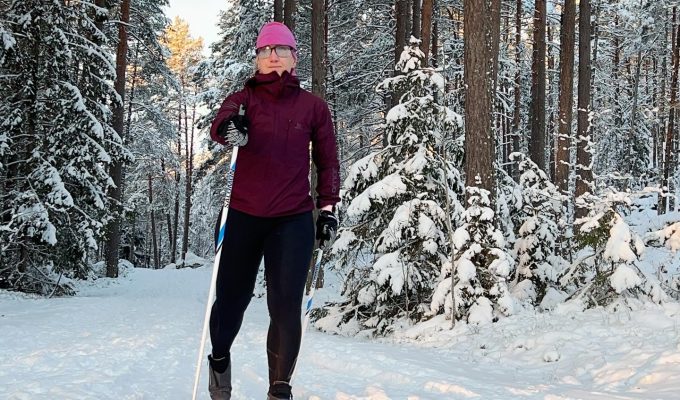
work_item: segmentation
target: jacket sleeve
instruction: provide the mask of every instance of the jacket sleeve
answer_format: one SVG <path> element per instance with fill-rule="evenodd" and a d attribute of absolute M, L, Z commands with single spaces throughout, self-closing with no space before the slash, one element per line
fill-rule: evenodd
<path fill-rule="evenodd" d="M 233 93 L 226 97 L 221 106 L 215 118 L 212 123 L 210 131 L 210 135 L 213 140 L 225 146 L 226 141 L 217 134 L 218 128 L 223 121 L 228 121 L 237 114 L 241 105 L 247 108 L 248 93 L 246 88 Z"/>
<path fill-rule="evenodd" d="M 317 169 L 317 207 L 320 208 L 329 205 L 334 205 L 340 201 L 339 192 L 340 181 L 338 156 L 335 132 L 330 111 L 327 104 L 320 99 L 315 106 L 315 124 L 312 137 L 312 157 Z"/>

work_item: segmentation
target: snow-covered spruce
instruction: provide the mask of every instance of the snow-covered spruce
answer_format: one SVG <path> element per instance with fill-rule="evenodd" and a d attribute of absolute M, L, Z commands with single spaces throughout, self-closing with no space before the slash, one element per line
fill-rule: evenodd
<path fill-rule="evenodd" d="M 111 162 L 123 156 L 121 139 L 109 125 L 111 117 L 110 105 L 119 99 L 112 86 L 114 70 L 110 54 L 94 42 L 104 40 L 91 17 L 91 3 L 64 4 L 56 1 L 27 0 L 12 3 L 3 18 L 3 44 L 0 48 L 0 68 L 4 76 L 0 83 L 0 124 L 3 186 L 0 190 L 3 221 L 0 230 L 0 286 L 27 291 L 52 293 L 60 272 L 77 277 L 85 276 L 87 269 L 86 257 L 88 250 L 95 249 L 109 216 L 107 190 L 112 184 L 108 171 Z"/>
<path fill-rule="evenodd" d="M 566 196 L 562 195 L 545 173 L 523 153 L 512 153 L 510 159 L 517 162 L 520 176 L 519 185 L 520 197 L 519 211 L 515 217 L 517 221 L 516 241 L 514 245 L 514 255 L 517 261 L 516 284 L 513 288 L 513 293 L 518 299 L 527 301 L 534 305 L 540 304 L 549 287 L 554 286 L 566 263 L 556 252 L 556 246 L 560 228 L 558 224 L 563 213 L 562 205 L 566 200 Z"/>
<path fill-rule="evenodd" d="M 481 324 L 491 322 L 500 316 L 514 313 L 516 306 L 515 301 L 509 292 L 509 282 L 514 267 L 512 258 L 505 250 L 505 242 L 502 232 L 494 226 L 495 213 L 490 207 L 489 191 L 476 187 L 467 187 L 467 207 L 462 216 L 462 225 L 457 228 L 453 236 L 454 256 L 453 271 L 448 278 L 441 281 L 438 286 L 431 305 L 433 312 L 443 307 L 448 315 L 452 315 L 456 320 L 465 320 L 472 324 Z M 450 295 L 453 286 L 453 296 Z"/>
<path fill-rule="evenodd" d="M 347 301 L 327 307 L 328 316 L 317 325 L 326 329 L 344 329 L 352 334 L 364 330 L 373 334 L 385 334 L 398 320 L 417 321 L 428 311 L 435 283 L 447 264 L 450 251 L 450 227 L 455 227 L 461 207 L 458 198 L 462 191 L 459 160 L 445 160 L 442 156 L 442 138 L 454 143 L 459 134 L 460 116 L 435 102 L 435 93 L 443 89 L 443 79 L 434 69 L 421 67 L 422 53 L 417 46 L 418 41 L 412 41 L 410 46 L 405 48 L 397 67 L 403 74 L 383 81 L 379 89 L 403 94 L 398 104 L 386 115 L 386 127 L 389 144 L 386 148 L 372 153 L 353 164 L 344 183 L 343 202 L 347 205 L 345 227 L 341 229 L 332 250 L 336 268 L 347 276 L 342 290 Z M 448 196 L 449 212 L 445 211 Z"/>
<path fill-rule="evenodd" d="M 629 226 L 624 219 L 621 211 L 631 203 L 631 194 L 613 191 L 605 194 L 601 197 L 591 195 L 587 197 L 590 209 L 588 216 L 576 220 L 575 225 L 579 227 L 576 238 L 579 245 L 582 250 L 577 259 L 559 279 L 560 284 L 571 293 L 571 297 L 581 299 L 587 307 L 606 305 L 625 297 L 648 297 L 656 303 L 667 298 L 655 277 L 643 274 L 636 264 L 639 260 L 645 248 L 642 240 Z"/>

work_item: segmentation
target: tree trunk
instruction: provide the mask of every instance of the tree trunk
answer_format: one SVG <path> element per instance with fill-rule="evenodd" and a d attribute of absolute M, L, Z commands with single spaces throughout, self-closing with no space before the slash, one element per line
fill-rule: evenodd
<path fill-rule="evenodd" d="M 591 151 L 590 148 L 590 101 L 591 79 L 591 11 L 590 0 L 580 0 L 579 7 L 580 18 L 579 19 L 579 61 L 578 72 L 579 76 L 578 85 L 578 106 L 577 129 L 578 133 L 577 146 L 577 175 L 575 197 L 577 198 L 590 191 L 593 183 Z M 586 208 L 576 207 L 576 218 L 585 216 L 588 210 Z"/>
<path fill-rule="evenodd" d="M 660 120 L 659 125 L 659 137 L 657 146 L 658 158 L 658 176 L 660 184 L 663 188 L 663 164 L 664 150 L 666 118 L 666 93 L 668 82 L 668 56 L 665 51 L 662 57 L 661 72 L 661 87 L 659 103 L 660 104 L 659 109 Z M 666 17 L 664 20 L 663 49 L 667 49 L 668 45 L 668 14 L 666 11 Z M 657 203 L 657 213 L 662 213 L 661 209 L 665 209 L 663 196 L 659 196 Z M 674 30 L 673 25 L 669 29 Z M 672 62 L 672 51 L 671 53 L 671 64 Z"/>
<path fill-rule="evenodd" d="M 185 169 L 186 173 L 185 184 L 185 196 L 184 219 L 184 224 L 182 244 L 182 255 L 183 265 L 185 265 L 186 255 L 188 251 L 188 243 L 190 227 L 190 214 L 192 205 L 191 200 L 192 189 L 193 151 L 193 143 L 195 124 L 196 107 L 195 102 L 192 105 L 192 126 L 190 132 L 188 128 L 188 114 L 185 101 L 184 109 L 185 107 L 185 152 L 186 156 Z"/>
<path fill-rule="evenodd" d="M 171 244 L 171 263 L 176 263 L 177 244 L 179 223 L 180 187 L 180 173 L 182 149 L 181 143 L 182 121 L 182 104 L 184 95 L 182 90 L 179 94 L 178 103 L 178 124 L 177 147 L 177 152 L 179 161 L 175 174 L 175 196 L 174 213 L 173 240 Z"/>
<path fill-rule="evenodd" d="M 107 277 L 112 278 L 118 278 L 118 267 L 119 249 L 121 234 L 120 228 L 122 213 L 122 171 L 123 167 L 122 162 L 118 156 L 111 167 L 110 174 L 115 186 L 111 191 L 110 196 L 112 200 L 114 217 L 108 228 L 108 232 L 105 252 Z M 118 31 L 119 41 L 117 49 L 116 64 L 116 79 L 114 85 L 116 91 L 121 98 L 121 102 L 114 105 L 113 110 L 113 128 L 121 138 L 124 138 L 124 110 L 126 75 L 128 42 L 127 31 L 130 14 L 130 0 L 123 0 L 121 6 L 121 22 L 118 27 Z"/>
<path fill-rule="evenodd" d="M 284 5 L 284 24 L 292 31 L 290 32 L 295 32 L 295 20 L 296 0 L 285 0 Z"/>
<path fill-rule="evenodd" d="M 626 155 L 627 161 L 625 165 L 631 168 L 637 155 L 634 154 L 635 148 L 633 145 L 635 138 L 636 123 L 638 116 L 638 104 L 639 88 L 641 73 L 641 68 L 643 60 L 642 57 L 642 51 L 638 49 L 636 67 L 634 79 L 632 98 L 633 99 L 628 136 L 628 151 Z M 629 172 L 636 172 L 631 169 Z M 644 185 L 644 182 L 639 182 Z"/>
<path fill-rule="evenodd" d="M 432 55 L 432 66 L 436 68 L 439 66 L 438 54 L 439 44 L 439 24 L 438 22 L 440 14 L 439 11 L 439 6 L 437 0 L 434 0 L 433 10 L 432 47 L 431 45 Z"/>
<path fill-rule="evenodd" d="M 311 48 L 312 54 L 312 92 L 325 99 L 325 90 L 326 68 L 325 56 L 326 52 L 325 33 L 325 22 L 326 0 L 316 0 L 312 2 L 312 21 L 311 25 L 312 35 L 311 40 L 312 44 Z"/>
<path fill-rule="evenodd" d="M 598 61 L 599 33 L 599 19 L 602 1 L 597 1 L 594 10 L 594 15 L 592 15 L 591 31 L 592 52 L 591 65 L 597 65 Z M 601 104 L 594 104 L 597 101 L 596 94 L 599 88 L 595 86 L 595 74 L 591 73 L 591 98 L 592 100 L 590 105 L 592 109 L 598 109 Z M 597 133 L 594 126 L 590 126 L 590 130 L 589 133 L 591 137 L 591 141 L 595 142 L 597 140 L 596 135 Z M 599 96 L 600 99 L 603 96 Z"/>
<path fill-rule="evenodd" d="M 546 12 L 546 0 L 535 0 L 534 27 L 533 35 L 534 39 L 532 66 L 531 114 L 530 118 L 531 124 L 531 135 L 529 143 L 529 151 L 531 160 L 535 162 L 539 168 L 546 171 L 545 153 L 546 143 L 545 120 L 546 82 L 546 25 L 547 21 Z"/>
<path fill-rule="evenodd" d="M 100 32 L 104 32 L 103 31 L 104 22 L 106 22 L 108 18 L 108 15 L 102 15 L 98 13 L 96 13 L 94 17 L 95 25 L 95 26 Z M 106 0 L 95 0 L 95 6 L 104 9 L 108 10 L 109 8 L 107 7 Z M 95 39 L 95 43 L 99 42 Z"/>
<path fill-rule="evenodd" d="M 411 36 L 418 38 L 422 38 L 421 33 L 421 0 L 412 0 L 412 23 Z M 423 3 L 423 7 L 425 6 Z"/>
<path fill-rule="evenodd" d="M 424 55 L 423 66 L 429 65 L 430 48 L 432 31 L 433 0 L 422 0 L 422 20 L 420 37 L 421 39 L 421 43 L 420 48 Z"/>
<path fill-rule="evenodd" d="M 312 2 L 311 28 L 312 32 L 312 92 L 318 96 L 324 99 L 326 98 L 325 84 L 327 71 L 326 68 L 326 49 L 327 27 L 325 18 L 326 12 L 326 0 L 316 0 Z M 313 186 L 311 191 L 314 204 L 316 204 L 317 194 L 316 190 L 318 177 L 315 163 L 312 163 L 311 174 L 311 182 Z M 310 262 L 306 286 L 307 292 L 311 288 L 312 282 L 313 269 L 315 262 L 313 257 Z M 323 268 L 320 269 L 317 284 L 317 288 L 323 287 L 324 283 Z M 313 217 L 315 221 L 318 216 L 318 211 L 315 207 Z M 315 239 L 314 250 L 318 248 L 319 242 Z"/>
<path fill-rule="evenodd" d="M 479 187 L 490 191 L 493 199 L 495 185 L 493 166 L 495 145 L 494 138 L 491 128 L 491 87 L 493 78 L 491 76 L 492 57 L 491 52 L 491 29 L 489 22 L 490 5 L 488 0 L 464 0 L 464 22 L 465 26 L 464 41 L 464 78 L 466 87 L 465 94 L 465 161 L 466 187 Z"/>
<path fill-rule="evenodd" d="M 396 0 L 395 8 L 396 20 L 395 45 L 394 65 L 397 64 L 404 49 L 407 43 L 406 39 L 407 29 L 407 20 L 405 17 L 407 13 L 408 4 L 408 0 Z M 397 102 L 393 104 L 397 104 Z"/>
<path fill-rule="evenodd" d="M 400 59 L 401 53 L 403 52 L 406 42 L 407 27 L 408 23 L 407 18 L 409 2 L 406 0 L 395 0 L 395 16 L 396 20 L 395 35 L 395 41 L 394 66 L 396 66 Z M 390 108 L 397 105 L 402 94 L 398 91 L 393 91 L 390 101 Z M 387 133 L 384 129 L 383 136 L 383 147 L 389 146 Z M 400 74 L 395 70 L 392 71 L 393 76 Z"/>
<path fill-rule="evenodd" d="M 395 35 L 395 65 L 399 60 L 404 48 L 407 44 L 407 28 L 408 22 L 406 18 L 409 4 L 407 0 L 396 0 L 395 7 L 396 28 Z"/>
<path fill-rule="evenodd" d="M 283 0 L 274 0 L 274 21 L 278 22 L 282 22 L 284 21 L 283 14 Z"/>
<path fill-rule="evenodd" d="M 562 16 L 561 27 L 560 72 L 559 116 L 558 121 L 558 135 L 556 139 L 555 170 L 555 182 L 558 188 L 562 193 L 567 194 L 568 190 L 570 167 L 571 128 L 572 118 L 573 96 L 573 77 L 574 57 L 575 35 L 575 0 L 565 0 L 564 9 Z"/>
<path fill-rule="evenodd" d="M 556 144 L 555 139 L 557 129 L 555 123 L 558 111 L 555 103 L 557 102 L 556 95 L 557 88 L 553 88 L 553 82 L 559 81 L 555 78 L 556 72 L 556 58 L 554 52 L 554 46 L 548 46 L 549 43 L 553 43 L 553 33 L 554 29 L 549 19 L 546 26 L 547 37 L 546 42 L 546 56 L 547 60 L 546 79 L 546 127 L 545 131 L 546 141 L 546 147 L 548 158 L 545 171 L 550 179 L 554 179 L 555 153 L 553 150 Z"/>
<path fill-rule="evenodd" d="M 671 156 L 669 160 L 670 164 L 670 174 L 673 175 L 676 170 L 676 159 L 678 148 L 677 134 L 675 132 L 676 128 L 672 133 L 672 137 Z M 668 208 L 671 212 L 675 210 L 675 181 L 672 179 L 668 181 L 668 190 L 672 195 L 667 198 L 668 202 Z M 680 24 L 678 23 L 677 14 L 674 20 L 676 25 L 674 26 L 679 30 L 672 29 L 672 32 L 674 32 L 674 41 L 676 47 L 676 51 L 678 51 L 678 57 L 680 57 L 680 50 L 677 49 L 680 45 L 677 40 L 680 40 Z M 677 87 L 676 89 L 676 101 L 673 106 L 677 105 Z M 677 106 L 676 108 L 676 115 L 677 113 Z"/>
<path fill-rule="evenodd" d="M 517 153 L 520 149 L 520 142 L 521 104 L 521 87 L 522 81 L 521 77 L 522 70 L 521 66 L 522 62 L 521 56 L 522 52 L 522 39 L 521 35 L 522 31 L 522 23 L 521 19 L 522 15 L 522 4 L 523 0 L 516 0 L 515 28 L 515 71 L 514 94 L 514 108 L 512 130 L 512 151 Z M 517 181 L 519 181 L 518 169 L 516 165 L 512 165 L 512 172 L 513 178 Z"/>
<path fill-rule="evenodd" d="M 164 207 L 166 210 L 166 222 L 168 230 L 168 250 L 172 249 L 173 237 L 173 230 L 170 212 L 168 211 L 170 207 Z M 161 159 L 161 170 L 164 183 L 166 178 L 166 171 L 165 164 L 163 159 Z M 162 262 L 162 258 L 163 260 L 162 254 L 158 253 Z M 171 254 L 171 262 L 175 262 Z"/>
<path fill-rule="evenodd" d="M 405 36 L 407 44 L 408 43 L 410 39 L 412 30 L 413 30 L 412 20 L 413 16 L 412 10 L 413 4 L 413 0 L 407 0 L 406 3 L 406 14 L 404 17 L 406 21 Z M 415 37 L 418 38 L 419 32 L 418 33 Z"/>
<path fill-rule="evenodd" d="M 492 104 L 493 104 L 497 86 L 499 66 L 498 65 L 500 41 L 501 0 L 491 0 L 491 6 L 489 16 L 490 20 L 486 22 L 491 29 L 490 37 L 491 45 L 491 55 L 492 59 L 491 70 L 492 86 L 491 90 L 492 98 Z"/>
<path fill-rule="evenodd" d="M 131 124 L 132 113 L 133 107 L 132 107 L 135 97 L 135 93 L 139 62 L 138 61 L 140 46 L 140 42 L 138 39 L 135 46 L 135 55 L 133 59 L 133 68 L 130 89 L 130 96 L 128 104 L 127 116 L 126 121 L 125 128 L 125 132 L 126 136 L 129 135 Z"/>
<path fill-rule="evenodd" d="M 133 60 L 132 76 L 130 80 L 130 89 L 127 112 L 125 125 L 124 128 L 124 133 L 125 137 L 129 137 L 131 128 L 133 108 L 133 103 L 135 100 L 135 94 L 139 63 L 138 61 L 140 45 L 140 41 L 137 39 L 135 47 L 135 54 L 132 60 Z M 134 254 L 135 250 L 135 239 L 130 244 L 131 254 Z M 121 219 L 121 231 L 124 231 L 126 219 Z M 125 180 L 124 172 L 120 179 Z M 121 198 L 125 195 L 121 190 Z M 135 230 L 134 223 L 133 225 L 133 233 Z M 136 218 L 136 213 L 132 215 Z"/>
<path fill-rule="evenodd" d="M 148 198 L 150 209 L 151 231 L 153 250 L 154 266 L 157 270 L 160 266 L 158 247 L 155 216 L 153 200 L 153 195 L 152 174 L 148 174 Z"/>
<path fill-rule="evenodd" d="M 673 11 L 673 24 L 672 24 L 674 35 L 673 52 L 672 57 L 673 63 L 673 67 L 671 79 L 671 90 L 668 123 L 665 141 L 662 186 L 666 195 L 670 188 L 670 179 L 671 173 L 674 169 L 673 161 L 674 133 L 675 113 L 677 105 L 678 79 L 680 59 L 680 24 L 678 24 L 676 15 L 678 10 L 674 6 Z M 666 213 L 669 201 L 667 197 L 663 197 L 660 209 L 658 210 L 659 214 Z"/>
<path fill-rule="evenodd" d="M 658 159 L 658 150 L 659 136 L 661 125 L 660 123 L 661 119 L 661 101 L 658 100 L 661 98 L 658 87 L 659 87 L 658 73 L 659 69 L 656 57 L 652 59 L 652 79 L 650 83 L 648 80 L 648 87 L 651 83 L 652 97 L 652 108 L 658 110 L 656 114 L 657 117 L 652 136 L 652 169 L 656 170 L 659 166 Z"/>
<path fill-rule="evenodd" d="M 611 80 L 614 86 L 614 95 L 612 100 L 614 103 L 613 107 L 614 123 L 614 128 L 620 129 L 623 124 L 622 113 L 620 104 L 621 94 L 621 88 L 620 83 L 621 79 L 619 75 L 619 67 L 621 63 L 620 58 L 620 51 L 621 47 L 619 38 L 616 34 L 613 39 L 612 52 L 613 52 L 612 61 L 612 78 Z M 618 30 L 619 26 L 619 20 L 617 14 L 614 19 L 614 31 Z"/>

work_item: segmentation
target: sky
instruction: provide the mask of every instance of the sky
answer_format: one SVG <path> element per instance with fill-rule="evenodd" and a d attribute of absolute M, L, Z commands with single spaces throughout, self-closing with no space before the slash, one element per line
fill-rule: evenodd
<path fill-rule="evenodd" d="M 229 0 L 169 0 L 170 7 L 167 8 L 166 15 L 171 19 L 178 16 L 188 22 L 193 37 L 203 37 L 206 48 L 218 39 L 218 31 L 217 24 L 220 11 L 226 8 Z"/>

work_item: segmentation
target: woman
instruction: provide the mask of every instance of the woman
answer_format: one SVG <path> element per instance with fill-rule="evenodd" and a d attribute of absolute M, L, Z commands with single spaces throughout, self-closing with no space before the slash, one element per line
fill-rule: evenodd
<path fill-rule="evenodd" d="M 243 315 L 252 296 L 260 261 L 264 257 L 267 298 L 270 320 L 267 342 L 269 381 L 268 399 L 292 399 L 290 381 L 299 351 L 301 334 L 301 304 L 315 237 L 312 211 L 315 206 L 310 195 L 310 141 L 318 176 L 316 205 L 320 210 L 316 223 L 316 239 L 330 241 L 338 226 L 332 207 L 339 201 L 339 166 L 334 130 L 328 106 L 323 100 L 300 88 L 295 72 L 297 60 L 297 46 L 294 36 L 284 24 L 271 22 L 262 26 L 256 41 L 256 74 L 245 83 L 244 88 L 225 99 L 211 127 L 211 138 L 224 145 L 240 147 L 217 280 L 216 298 L 209 321 L 213 353 L 209 356 L 210 374 L 209 390 L 212 399 L 231 399 L 231 375 L 230 348 L 240 328 Z"/>

